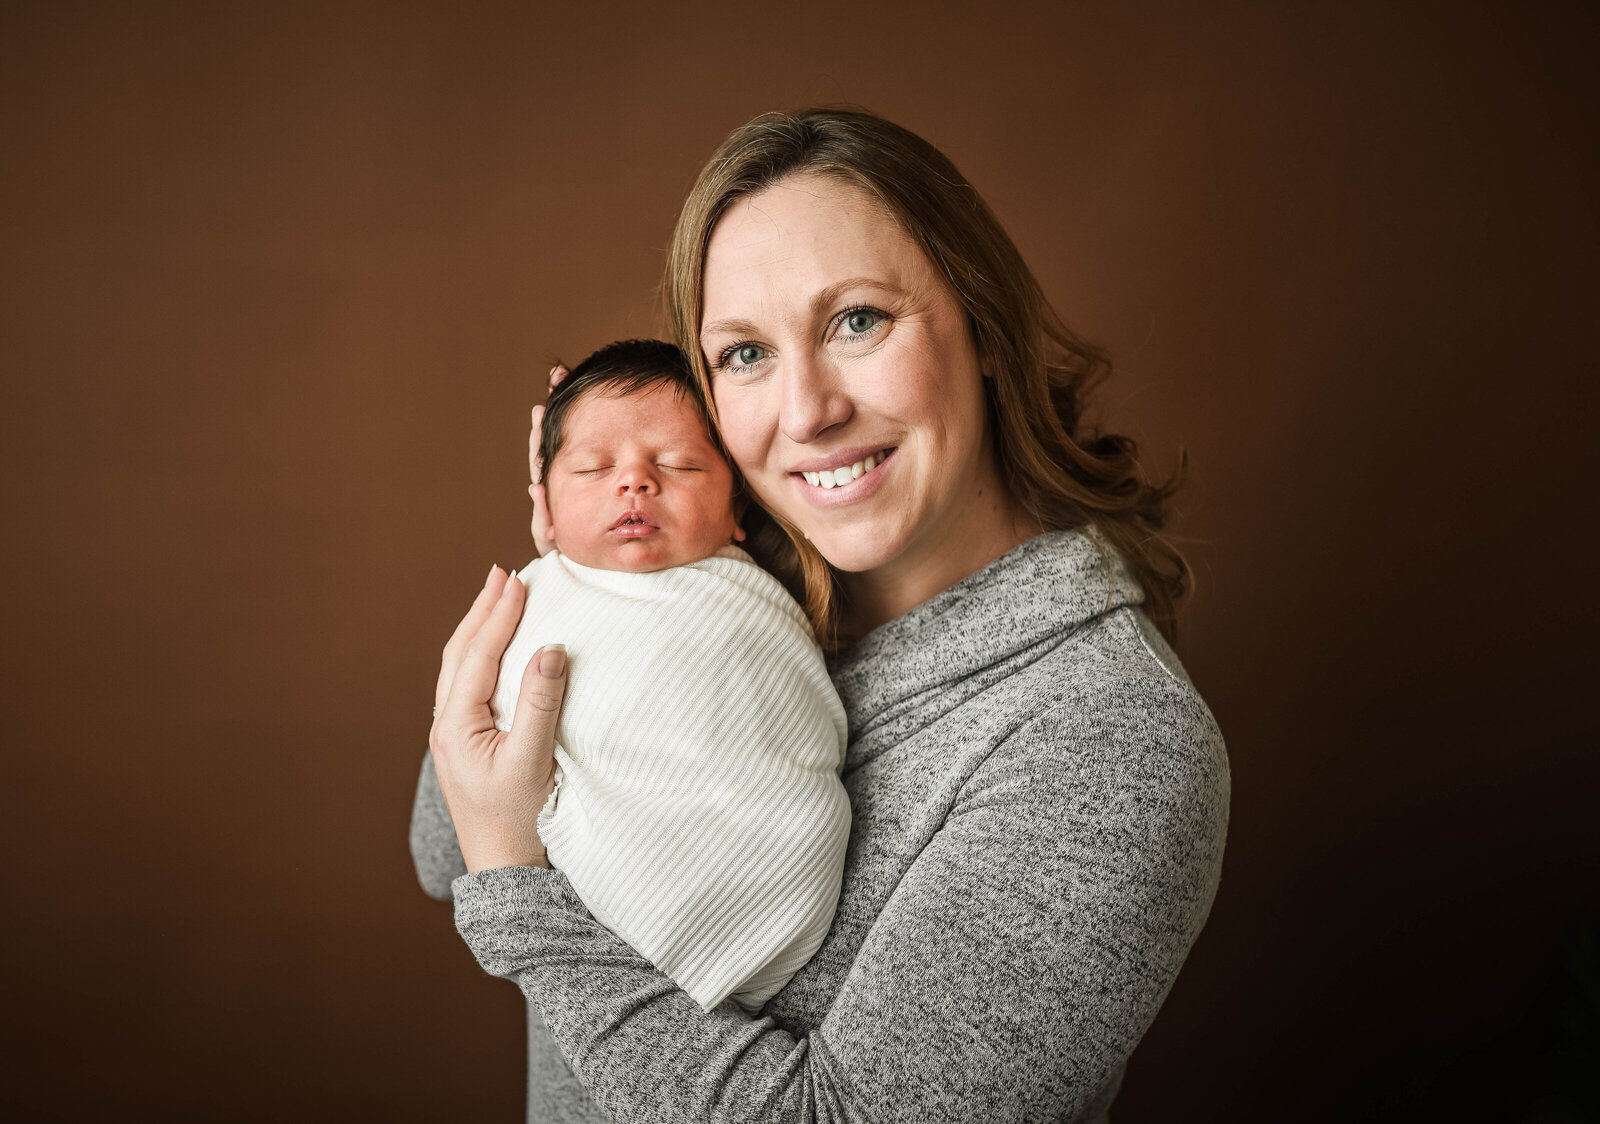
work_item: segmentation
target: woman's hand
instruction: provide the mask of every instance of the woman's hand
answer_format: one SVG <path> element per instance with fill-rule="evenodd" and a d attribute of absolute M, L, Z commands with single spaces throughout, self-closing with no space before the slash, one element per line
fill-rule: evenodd
<path fill-rule="evenodd" d="M 540 448 L 545 405 L 537 405 L 532 409 L 529 451 L 530 481 L 529 495 L 533 502 L 533 512 L 531 529 L 537 555 L 543 556 L 549 553 L 552 544 L 549 540 L 550 522 L 542 479 L 540 459 Z M 569 372 L 563 365 L 557 365 L 550 371 L 548 387 L 551 391 L 564 380 Z"/>
<path fill-rule="evenodd" d="M 500 661 L 522 615 L 525 593 L 522 583 L 493 566 L 482 590 L 445 647 L 436 693 L 436 712 L 429 740 L 435 767 L 468 872 L 504 866 L 546 866 L 545 849 L 537 833 L 537 818 L 554 787 L 555 732 L 566 685 L 566 653 L 559 645 L 547 646 L 535 654 L 524 674 L 510 732 L 496 730 L 489 703 L 498 679 Z"/>

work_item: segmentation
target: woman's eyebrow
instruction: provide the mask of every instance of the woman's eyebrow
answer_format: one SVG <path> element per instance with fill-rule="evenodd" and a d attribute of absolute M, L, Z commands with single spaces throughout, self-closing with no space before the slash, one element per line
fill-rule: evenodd
<path fill-rule="evenodd" d="M 732 318 L 716 321 L 702 326 L 701 335 L 702 342 L 713 335 L 725 333 L 744 335 L 756 333 L 756 326 L 750 321 L 744 319 Z"/>
<path fill-rule="evenodd" d="M 853 277 L 828 285 L 813 295 L 810 301 L 812 316 L 818 315 L 835 305 L 843 293 L 856 288 L 870 288 L 886 292 L 899 292 L 895 286 L 880 279 L 868 277 Z M 726 318 L 703 325 L 701 332 L 702 342 L 715 335 L 727 333 L 738 335 L 759 334 L 759 328 L 751 321 L 741 318 Z"/>
<path fill-rule="evenodd" d="M 826 287 L 813 296 L 811 303 L 813 315 L 817 315 L 827 311 L 838 302 L 841 296 L 847 291 L 858 288 L 869 288 L 891 292 L 897 291 L 895 287 L 879 279 L 867 277 L 856 277 L 840 281 Z"/>

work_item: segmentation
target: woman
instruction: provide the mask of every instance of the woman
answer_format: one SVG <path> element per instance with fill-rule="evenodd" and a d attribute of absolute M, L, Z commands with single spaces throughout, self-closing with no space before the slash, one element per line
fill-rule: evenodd
<path fill-rule="evenodd" d="M 1158 534 L 1167 493 L 1140 480 L 1129 441 L 1085 433 L 1078 396 L 1102 363 L 1055 322 L 1030 272 L 978 196 L 941 154 L 912 134 L 864 113 L 765 115 L 731 135 L 707 165 L 679 217 L 665 291 L 678 343 L 695 359 L 728 451 L 767 518 L 752 511 L 751 545 L 803 595 L 813 622 L 836 649 L 832 668 L 852 733 L 843 776 L 854 817 L 838 914 L 822 949 L 753 1020 L 726 1005 L 709 1014 L 588 915 L 561 875 L 543 867 L 533 822 L 547 792 L 565 661 L 553 650 L 531 667 L 511 734 L 495 734 L 485 703 L 520 608 L 521 586 L 495 571 L 445 653 L 431 745 L 461 851 L 425 762 L 412 840 L 424 886 L 456 901 L 457 926 L 487 971 L 516 980 L 530 1001 L 530 1120 L 1104 1120 L 1128 1057 L 1154 1016 L 1203 922 L 1217 886 L 1229 782 L 1221 736 L 1164 639 L 1187 572 Z"/>

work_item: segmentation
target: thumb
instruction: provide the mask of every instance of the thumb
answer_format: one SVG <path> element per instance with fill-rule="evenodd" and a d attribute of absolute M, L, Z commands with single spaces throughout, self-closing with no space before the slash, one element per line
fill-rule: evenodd
<path fill-rule="evenodd" d="M 563 644 L 549 644 L 537 651 L 524 671 L 507 747 L 510 752 L 533 764 L 535 776 L 541 779 L 554 771 L 554 749 L 557 726 L 567 683 L 567 654 Z"/>

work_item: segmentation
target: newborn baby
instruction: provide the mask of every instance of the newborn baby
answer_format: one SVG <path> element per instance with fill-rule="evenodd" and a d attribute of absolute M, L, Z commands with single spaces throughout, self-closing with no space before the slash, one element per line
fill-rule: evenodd
<path fill-rule="evenodd" d="M 506 652 L 492 705 L 498 728 L 509 729 L 525 665 L 542 645 L 564 643 L 572 670 L 556 736 L 557 786 L 537 820 L 551 865 L 565 874 L 592 914 L 655 964 L 707 1010 L 730 996 L 752 1014 L 812 956 L 830 927 L 839 890 L 851 810 L 839 777 L 846 737 L 845 717 L 804 614 L 784 588 L 737 547 L 732 471 L 711 439 L 706 411 L 681 351 L 658 341 L 624 341 L 592 354 L 549 394 L 540 452 L 552 551 L 519 574 L 527 590 L 525 614 Z"/>

